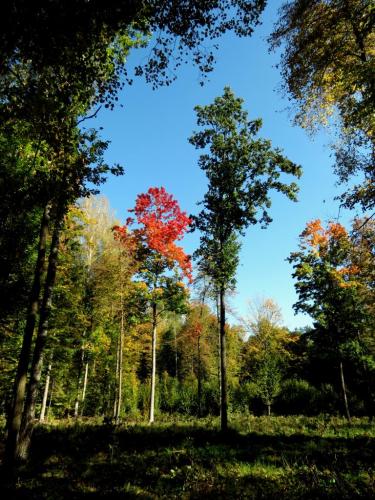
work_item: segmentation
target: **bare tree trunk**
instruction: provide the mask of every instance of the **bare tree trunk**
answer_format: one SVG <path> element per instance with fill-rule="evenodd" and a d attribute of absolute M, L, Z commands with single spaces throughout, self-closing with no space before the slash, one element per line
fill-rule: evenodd
<path fill-rule="evenodd" d="M 225 291 L 222 286 L 220 289 L 220 350 L 221 372 L 221 399 L 220 403 L 221 411 L 221 431 L 226 432 L 228 427 L 227 408 L 227 382 L 226 347 L 225 324 L 226 320 L 225 315 Z"/>
<path fill-rule="evenodd" d="M 202 417 L 201 399 L 202 401 L 202 391 L 201 370 L 201 352 L 200 345 L 201 335 L 199 331 L 197 343 L 198 364 L 198 413 L 198 417 Z"/>
<path fill-rule="evenodd" d="M 52 238 L 49 256 L 48 267 L 39 321 L 39 326 L 34 351 L 30 380 L 27 393 L 26 401 L 23 412 L 22 421 L 16 453 L 20 460 L 26 460 L 28 455 L 34 425 L 37 395 L 42 371 L 44 353 L 48 335 L 50 313 L 52 306 L 52 296 L 56 275 L 60 235 L 63 222 L 63 218 L 62 207 L 59 207 Z"/>
<path fill-rule="evenodd" d="M 120 332 L 119 355 L 119 361 L 118 384 L 118 397 L 116 413 L 116 424 L 118 424 L 120 420 L 122 403 L 122 389 L 123 367 L 123 351 L 124 329 L 124 315 L 123 304 L 121 307 L 121 323 Z"/>
<path fill-rule="evenodd" d="M 85 399 L 87 387 L 88 379 L 88 371 L 89 365 L 88 361 L 86 361 L 85 366 L 85 370 L 83 388 L 82 392 L 81 405 L 81 416 L 83 416 L 84 406 Z"/>
<path fill-rule="evenodd" d="M 38 255 L 35 267 L 33 283 L 30 293 L 28 310 L 22 345 L 18 363 L 13 392 L 13 400 L 8 417 L 7 428 L 7 437 L 5 455 L 5 466 L 12 467 L 17 459 L 17 444 L 21 427 L 27 380 L 27 374 L 30 360 L 31 352 L 32 339 L 37 319 L 41 286 L 41 282 L 44 268 L 49 221 L 50 221 L 50 203 L 45 206 L 41 222 L 38 247 Z"/>
<path fill-rule="evenodd" d="M 220 312 L 219 301 L 219 297 L 217 294 L 216 301 L 216 305 L 217 327 L 217 331 L 218 345 L 217 343 L 218 350 L 217 354 L 218 364 L 218 373 L 217 371 L 219 390 L 219 396 L 221 401 L 222 386 L 221 383 L 221 346 L 220 325 Z M 220 411 L 221 413 L 221 409 L 220 407 Z"/>
<path fill-rule="evenodd" d="M 47 422 L 48 420 L 49 414 L 52 402 L 52 397 L 55 384 L 55 380 L 52 378 L 51 388 L 49 398 L 48 405 L 46 411 L 46 413 L 45 418 Z"/>
<path fill-rule="evenodd" d="M 174 323 L 174 337 L 175 355 L 175 375 L 176 381 L 178 378 L 178 358 L 177 341 L 177 336 L 176 327 Z"/>
<path fill-rule="evenodd" d="M 271 404 L 269 403 L 267 403 L 267 415 L 270 416 L 271 416 Z"/>
<path fill-rule="evenodd" d="M 202 329 L 203 308 L 205 301 L 206 292 L 206 288 L 204 286 L 201 298 L 200 315 L 200 327 L 198 333 L 197 346 L 198 368 L 198 417 L 202 417 L 202 379 L 201 356 L 201 337 Z"/>
<path fill-rule="evenodd" d="M 117 340 L 116 355 L 116 363 L 115 382 L 114 399 L 113 414 L 113 418 L 116 419 L 117 418 L 118 398 L 118 384 L 119 364 L 119 360 L 120 342 L 120 338 L 119 336 Z"/>
<path fill-rule="evenodd" d="M 42 403 L 39 421 L 44 423 L 46 410 L 48 396 L 50 381 L 50 377 L 52 366 L 52 355 L 50 361 L 48 365 L 46 377 L 44 390 Z"/>
<path fill-rule="evenodd" d="M 84 347 L 82 345 L 81 351 L 81 355 L 79 367 L 78 377 L 77 384 L 76 397 L 74 409 L 74 418 L 78 418 L 79 414 L 79 408 L 81 391 L 82 379 L 82 373 L 84 362 L 84 355 L 85 355 L 84 351 Z"/>
<path fill-rule="evenodd" d="M 157 330 L 157 318 L 156 314 L 157 312 L 156 305 L 154 302 L 152 306 L 153 314 L 152 339 L 152 359 L 151 382 L 150 404 L 149 415 L 149 422 L 151 425 L 154 421 L 155 394 L 156 378 L 156 352 Z"/>
<path fill-rule="evenodd" d="M 340 369 L 340 375 L 341 385 L 344 403 L 346 418 L 350 423 L 351 419 L 348 402 L 346 386 L 345 382 L 343 366 L 343 362 L 341 360 L 339 365 Z"/>

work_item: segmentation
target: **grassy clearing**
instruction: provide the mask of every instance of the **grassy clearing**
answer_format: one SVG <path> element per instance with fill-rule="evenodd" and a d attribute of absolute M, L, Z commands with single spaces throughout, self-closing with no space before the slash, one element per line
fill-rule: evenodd
<path fill-rule="evenodd" d="M 238 417 L 232 419 L 232 429 L 225 437 L 217 431 L 218 421 L 214 419 L 172 422 L 167 420 L 151 427 L 146 424 L 127 424 L 115 429 L 90 423 L 75 423 L 61 422 L 57 425 L 39 427 L 35 433 L 31 464 L 20 471 L 15 490 L 5 492 L 6 497 L 30 499 L 127 498 L 233 498 L 280 499 L 375 498 L 375 424 L 365 419 L 354 419 L 351 427 L 342 419 L 327 417 L 314 418 L 300 417 Z"/>

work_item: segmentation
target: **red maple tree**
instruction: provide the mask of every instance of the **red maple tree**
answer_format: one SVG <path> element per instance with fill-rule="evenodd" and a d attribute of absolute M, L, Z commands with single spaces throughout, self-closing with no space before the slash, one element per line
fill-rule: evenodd
<path fill-rule="evenodd" d="M 135 219 L 130 217 L 126 221 L 125 225 L 121 227 L 117 226 L 113 228 L 115 232 L 115 237 L 122 240 L 135 245 L 140 242 L 148 248 L 157 252 L 163 256 L 169 261 L 177 263 L 183 274 L 191 283 L 192 279 L 192 268 L 190 256 L 185 253 L 182 247 L 177 246 L 175 242 L 181 240 L 190 225 L 191 221 L 185 212 L 181 211 L 178 203 L 171 194 L 167 193 L 164 187 L 151 187 L 147 192 L 138 195 L 136 201 L 135 208 L 128 211 L 135 213 Z M 139 225 L 132 232 L 129 227 L 136 223 Z"/>

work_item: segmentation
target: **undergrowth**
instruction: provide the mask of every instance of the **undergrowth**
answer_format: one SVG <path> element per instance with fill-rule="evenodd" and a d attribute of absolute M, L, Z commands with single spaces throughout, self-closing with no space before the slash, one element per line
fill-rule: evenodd
<path fill-rule="evenodd" d="M 47 499 L 110 498 L 227 498 L 328 499 L 375 498 L 375 424 L 364 418 L 354 418 L 350 426 L 344 419 L 328 416 L 310 417 L 266 417 L 236 416 L 231 419 L 231 429 L 225 434 L 218 432 L 218 418 L 201 419 L 197 421 L 166 419 L 152 426 L 145 423 L 125 422 L 120 426 L 103 425 L 94 420 L 78 421 L 62 421 L 36 428 L 29 464 L 21 468 L 12 485 L 8 485 L 1 498 Z"/>

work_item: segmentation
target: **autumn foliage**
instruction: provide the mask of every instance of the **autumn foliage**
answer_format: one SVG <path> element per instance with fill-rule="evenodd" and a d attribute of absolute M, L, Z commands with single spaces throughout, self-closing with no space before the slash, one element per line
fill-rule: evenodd
<path fill-rule="evenodd" d="M 140 244 L 151 250 L 153 250 L 165 257 L 168 261 L 176 263 L 180 268 L 184 277 L 191 281 L 192 279 L 192 268 L 190 256 L 188 256 L 180 246 L 176 245 L 176 241 L 180 241 L 186 232 L 191 222 L 186 212 L 182 212 L 177 201 L 171 194 L 167 193 L 164 187 L 151 187 L 147 192 L 138 195 L 136 201 L 135 208 L 128 211 L 134 213 L 135 218 L 129 217 L 126 221 L 125 225 L 121 227 L 117 226 L 113 227 L 115 234 L 115 238 L 134 246 Z M 135 230 L 129 229 L 136 224 Z"/>
<path fill-rule="evenodd" d="M 348 238 L 348 234 L 346 230 L 340 223 L 330 222 L 327 229 L 325 229 L 322 227 L 320 219 L 317 219 L 307 223 L 306 228 L 301 235 L 304 239 L 307 244 L 314 248 L 321 253 L 325 251 L 329 245 L 329 243 L 342 241 Z"/>
<path fill-rule="evenodd" d="M 316 256 L 323 261 L 331 261 L 332 266 L 331 273 L 336 279 L 340 287 L 345 288 L 356 283 L 350 283 L 350 278 L 359 274 L 359 267 L 348 261 L 348 257 L 351 244 L 349 235 L 345 228 L 340 223 L 334 222 L 329 222 L 327 229 L 323 227 L 320 220 L 316 219 L 308 223 L 301 235 L 302 244 L 302 248 L 310 249 Z"/>

